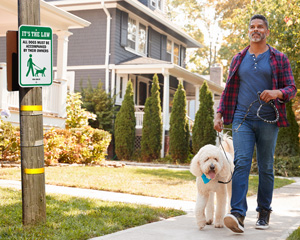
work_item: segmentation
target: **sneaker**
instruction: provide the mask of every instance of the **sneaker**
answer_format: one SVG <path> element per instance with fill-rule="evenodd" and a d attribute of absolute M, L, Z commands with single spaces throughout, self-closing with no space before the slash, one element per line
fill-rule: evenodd
<path fill-rule="evenodd" d="M 258 214 L 258 219 L 256 223 L 256 227 L 254 228 L 259 229 L 268 229 L 269 227 L 269 223 L 270 215 L 271 211 L 265 210 L 261 210 Z"/>
<path fill-rule="evenodd" d="M 244 222 L 245 216 L 243 216 L 240 214 L 236 212 L 231 212 L 233 213 L 226 214 L 224 218 L 224 222 L 225 226 L 231 230 L 236 233 L 243 233 L 244 231 Z"/>

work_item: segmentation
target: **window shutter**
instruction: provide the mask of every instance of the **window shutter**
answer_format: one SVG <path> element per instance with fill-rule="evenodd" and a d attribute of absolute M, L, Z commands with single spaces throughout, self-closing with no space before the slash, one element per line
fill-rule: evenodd
<path fill-rule="evenodd" d="M 182 46 L 180 46 L 180 66 L 184 68 L 185 68 L 185 67 L 186 63 L 185 65 L 186 52 L 186 48 Z"/>
<path fill-rule="evenodd" d="M 121 46 L 125 47 L 127 46 L 128 30 L 128 13 L 124 12 L 122 12 L 121 15 Z"/>
<path fill-rule="evenodd" d="M 161 54 L 160 59 L 163 60 L 167 60 L 167 36 L 165 35 L 161 35 Z"/>

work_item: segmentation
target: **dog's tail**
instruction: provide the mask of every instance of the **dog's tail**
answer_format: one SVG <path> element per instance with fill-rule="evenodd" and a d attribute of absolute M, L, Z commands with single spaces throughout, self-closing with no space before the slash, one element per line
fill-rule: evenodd
<path fill-rule="evenodd" d="M 233 157 L 234 155 L 234 149 L 233 144 L 232 137 L 230 136 L 226 133 L 225 133 L 222 138 L 222 143 L 221 143 L 225 151 L 226 152 L 230 153 Z"/>

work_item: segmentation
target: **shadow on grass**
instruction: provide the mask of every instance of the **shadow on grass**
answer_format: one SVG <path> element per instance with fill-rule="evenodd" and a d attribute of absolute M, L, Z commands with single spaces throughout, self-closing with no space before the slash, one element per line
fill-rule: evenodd
<path fill-rule="evenodd" d="M 107 202 L 98 200 L 71 197 L 64 195 L 47 195 L 46 200 L 47 205 L 46 209 L 47 213 L 47 219 L 46 223 L 30 227 L 23 227 L 22 222 L 22 207 L 21 192 L 9 189 L 0 189 L 0 200 L 1 204 L 0 213 L 1 217 L 0 222 L 0 239 L 88 239 L 93 237 L 105 235 L 114 232 L 148 223 L 157 221 L 161 218 L 167 218 L 184 214 L 183 211 L 161 208 L 153 208 L 143 205 L 126 204 L 122 203 Z"/>
<path fill-rule="evenodd" d="M 196 177 L 191 174 L 190 171 L 186 170 L 178 170 L 160 169 L 150 169 L 144 168 L 146 169 L 140 168 L 136 169 L 135 172 L 139 174 L 143 174 L 155 176 L 166 179 L 177 179 L 189 181 L 192 181 L 196 179 Z"/>

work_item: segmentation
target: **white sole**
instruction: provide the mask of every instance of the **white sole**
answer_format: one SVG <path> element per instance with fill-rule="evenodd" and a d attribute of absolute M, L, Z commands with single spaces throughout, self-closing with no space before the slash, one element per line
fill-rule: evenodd
<path fill-rule="evenodd" d="M 265 226 L 255 226 L 256 229 L 259 229 L 264 230 L 269 228 L 269 225 Z"/>
<path fill-rule="evenodd" d="M 243 233 L 244 231 L 244 227 L 241 226 L 238 222 L 238 221 L 233 215 L 229 214 L 224 217 L 224 222 L 225 226 L 231 230 L 232 231 L 236 233 Z"/>

